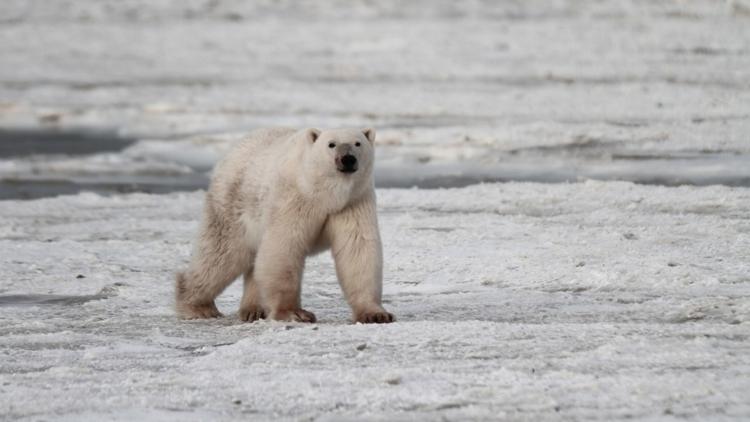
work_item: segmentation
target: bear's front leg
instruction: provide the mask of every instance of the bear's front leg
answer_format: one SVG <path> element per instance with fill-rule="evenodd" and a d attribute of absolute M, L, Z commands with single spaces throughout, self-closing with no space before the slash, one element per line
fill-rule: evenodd
<path fill-rule="evenodd" d="M 301 308 L 301 281 L 305 258 L 310 241 L 310 227 L 298 224 L 302 219 L 295 221 L 280 221 L 273 224 L 266 231 L 261 242 L 256 260 L 254 276 L 266 316 L 271 320 L 306 322 L 315 322 L 316 318 L 314 314 Z"/>
<path fill-rule="evenodd" d="M 240 305 L 239 314 L 239 318 L 244 321 L 252 322 L 261 319 L 265 319 L 265 312 L 262 306 L 259 295 L 257 283 L 253 277 L 253 267 L 244 273 L 244 285 L 243 294 Z"/>
<path fill-rule="evenodd" d="M 382 287 L 382 249 L 378 226 L 374 194 L 373 194 L 335 214 L 330 216 L 326 224 L 325 233 L 330 243 L 339 282 L 352 309 L 354 321 L 364 323 L 389 323 L 395 320 L 394 316 L 383 308 L 381 303 Z"/>

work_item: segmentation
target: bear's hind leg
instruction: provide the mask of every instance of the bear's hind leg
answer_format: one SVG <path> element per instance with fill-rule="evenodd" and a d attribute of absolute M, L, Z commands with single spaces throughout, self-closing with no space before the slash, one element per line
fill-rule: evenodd
<path fill-rule="evenodd" d="M 197 303 L 192 303 L 185 299 L 189 296 L 187 276 L 185 272 L 179 272 L 176 277 L 176 284 L 177 294 L 176 305 L 178 316 L 183 319 L 192 319 L 215 318 L 223 316 L 217 308 L 213 299 L 206 301 L 201 301 Z"/>
<path fill-rule="evenodd" d="M 178 274 L 176 280 L 176 309 L 179 316 L 184 319 L 214 318 L 221 316 L 213 300 L 233 281 L 251 266 L 252 258 L 248 245 L 238 238 L 223 238 L 222 233 L 213 233 L 206 229 L 201 237 L 199 245 L 188 269 L 184 272 Z"/>

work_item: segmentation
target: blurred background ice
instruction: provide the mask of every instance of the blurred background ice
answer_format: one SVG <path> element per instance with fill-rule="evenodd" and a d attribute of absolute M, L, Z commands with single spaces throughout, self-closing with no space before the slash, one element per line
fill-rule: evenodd
<path fill-rule="evenodd" d="M 621 180 L 670 185 L 693 184 L 750 185 L 750 3 L 742 1 L 478 1 L 323 1 L 319 2 L 206 0 L 174 1 L 3 0 L 0 9 L 0 198 L 27 198 L 90 190 L 99 192 L 192 190 L 206 186 L 210 166 L 244 133 L 263 126 L 324 127 L 371 126 L 379 130 L 377 185 L 434 187 L 467 185 L 481 181 L 523 180 L 553 182 L 588 179 Z"/>

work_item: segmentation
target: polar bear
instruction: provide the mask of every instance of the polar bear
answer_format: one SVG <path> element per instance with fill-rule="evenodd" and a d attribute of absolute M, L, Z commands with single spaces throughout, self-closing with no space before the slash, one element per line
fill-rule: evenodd
<path fill-rule="evenodd" d="M 262 318 L 285 321 L 316 322 L 315 314 L 301 308 L 300 291 L 305 257 L 331 249 L 340 285 L 353 312 L 353 321 L 365 323 L 390 323 L 395 319 L 381 304 L 382 274 L 382 249 L 376 212 L 373 176 L 375 130 L 262 129 L 252 133 L 235 147 L 215 168 L 206 198 L 200 235 L 188 268 L 176 276 L 176 308 L 179 316 L 185 319 L 208 318 L 221 316 L 213 300 L 240 275 L 244 275 L 244 289 L 239 312 L 241 320 L 252 321 Z"/>

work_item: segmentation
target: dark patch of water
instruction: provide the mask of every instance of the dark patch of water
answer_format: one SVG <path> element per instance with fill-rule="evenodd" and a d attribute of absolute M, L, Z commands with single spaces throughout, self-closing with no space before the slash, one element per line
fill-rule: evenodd
<path fill-rule="evenodd" d="M 492 165 L 457 163 L 445 165 L 417 164 L 404 168 L 381 168 L 375 172 L 375 185 L 380 188 L 406 188 L 415 187 L 424 189 L 455 188 L 481 183 L 505 182 L 567 183 L 588 179 L 629 181 L 641 184 L 672 186 L 687 185 L 705 185 L 750 186 L 750 155 L 737 151 L 691 151 L 664 153 L 639 152 L 635 153 L 616 148 L 620 143 L 604 143 L 594 140 L 584 139 L 573 145 L 528 148 L 510 152 L 502 161 Z M 208 188 L 209 177 L 196 168 L 194 173 L 178 175 L 143 175 L 99 174 L 57 180 L 53 175 L 30 178 L 0 180 L 0 199 L 31 199 L 76 193 L 87 191 L 105 195 L 136 192 L 161 194 L 178 191 L 191 191 Z M 0 129 L 0 158 L 37 154 L 46 155 L 52 160 L 56 154 L 79 155 L 122 150 L 135 141 L 106 131 L 37 131 Z"/>
<path fill-rule="evenodd" d="M 120 136 L 110 131 L 93 131 L 41 130 L 9 129 L 0 129 L 0 158 L 14 157 L 41 154 L 52 154 L 83 155 L 104 152 L 119 151 L 133 143 L 135 139 Z"/>
<path fill-rule="evenodd" d="M 181 191 L 191 191 L 208 188 L 209 179 L 207 175 L 197 173 L 180 176 L 103 176 L 99 178 L 88 177 L 77 180 L 0 180 L 0 200 L 7 199 L 34 199 L 64 195 L 76 194 L 80 192 L 92 192 L 104 195 L 138 192 L 160 194 Z"/>

